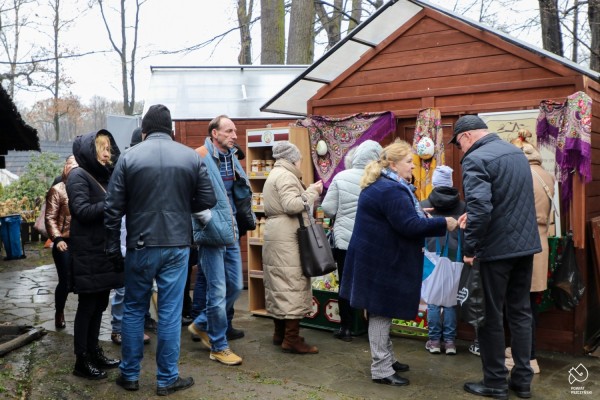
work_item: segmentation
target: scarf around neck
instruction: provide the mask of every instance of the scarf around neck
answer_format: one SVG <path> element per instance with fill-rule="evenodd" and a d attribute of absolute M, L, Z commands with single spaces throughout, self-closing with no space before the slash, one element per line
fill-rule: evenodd
<path fill-rule="evenodd" d="M 426 218 L 426 217 L 421 207 L 419 202 L 414 193 L 411 187 L 412 185 L 407 182 L 404 178 L 399 177 L 397 173 L 388 168 L 383 168 L 381 171 L 381 175 L 397 182 L 403 186 L 408 189 L 412 200 L 415 211 L 420 218 Z"/>

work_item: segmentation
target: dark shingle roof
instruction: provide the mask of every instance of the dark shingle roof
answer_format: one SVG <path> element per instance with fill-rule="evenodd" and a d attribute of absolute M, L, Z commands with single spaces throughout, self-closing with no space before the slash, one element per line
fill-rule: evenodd
<path fill-rule="evenodd" d="M 33 154 L 39 154 L 38 152 L 30 151 L 9 151 L 5 158 L 6 169 L 15 174 L 21 176 L 25 172 L 25 168 L 30 161 Z M 42 152 L 51 152 L 59 155 L 58 163 L 62 166 L 66 157 L 72 154 L 72 142 L 60 142 L 43 140 L 39 142 Z"/>

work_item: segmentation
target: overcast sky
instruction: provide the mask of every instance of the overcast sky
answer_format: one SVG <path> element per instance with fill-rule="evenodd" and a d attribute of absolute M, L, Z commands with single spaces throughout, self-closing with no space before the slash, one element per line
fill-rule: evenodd
<path fill-rule="evenodd" d="M 179 49 L 205 41 L 237 27 L 236 0 L 147 0 L 141 9 L 138 54 L 138 62 L 136 68 L 136 100 L 144 100 L 150 77 L 150 66 L 181 65 L 195 66 L 212 65 L 237 65 L 237 58 L 239 50 L 239 33 L 235 31 L 226 36 L 218 45 L 210 45 L 203 49 L 186 55 L 154 56 L 150 58 L 143 58 L 153 52 Z M 94 95 L 117 100 L 122 100 L 120 64 L 116 51 L 102 53 L 64 61 L 63 65 L 68 76 L 74 82 L 69 89 L 86 103 Z M 83 13 L 81 11 L 87 2 L 82 0 L 62 0 L 63 14 L 74 13 L 79 16 L 69 30 L 64 33 L 64 41 L 73 52 L 78 53 L 100 50 L 112 50 L 98 7 Z M 15 95 L 16 104 L 29 106 L 36 101 L 50 97 L 48 92 L 32 94 L 21 91 Z M 253 32 L 253 49 L 254 64 L 260 64 L 260 28 L 257 23 Z M 454 0 L 433 0 L 432 2 L 448 7 L 454 5 Z M 527 0 L 526 3 L 531 3 L 531 8 L 522 12 L 534 11 L 537 1 Z M 522 35 L 521 39 L 535 42 L 537 37 L 526 37 Z M 256 0 L 255 16 L 259 11 L 260 0 Z M 113 24 L 116 34 L 119 35 L 118 26 Z M 110 3 L 117 4 L 117 0 L 105 0 Z M 317 49 L 316 57 L 321 55 Z M 115 38 L 120 44 L 120 37 Z"/>

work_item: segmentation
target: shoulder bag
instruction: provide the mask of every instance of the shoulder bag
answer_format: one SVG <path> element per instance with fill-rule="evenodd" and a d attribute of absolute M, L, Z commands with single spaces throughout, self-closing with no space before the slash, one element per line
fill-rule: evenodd
<path fill-rule="evenodd" d="M 304 207 L 309 219 L 309 224 L 305 227 L 302 213 L 297 215 L 300 225 L 297 232 L 299 247 L 300 258 L 303 274 L 307 277 L 315 277 L 325 275 L 336 270 L 336 265 L 328 239 L 322 226 L 315 223 L 311 215 L 307 201 L 303 199 Z"/>

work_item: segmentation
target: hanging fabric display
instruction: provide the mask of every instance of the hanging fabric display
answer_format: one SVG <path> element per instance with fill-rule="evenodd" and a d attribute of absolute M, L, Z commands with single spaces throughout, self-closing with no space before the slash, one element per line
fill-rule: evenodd
<path fill-rule="evenodd" d="M 396 131 L 396 120 L 393 112 L 378 112 L 376 113 L 360 113 L 340 118 L 321 116 L 312 116 L 297 121 L 296 125 L 307 128 L 309 133 L 311 148 L 311 156 L 317 175 L 323 182 L 324 187 L 328 188 L 335 174 L 344 169 L 343 161 L 346 154 L 351 148 L 359 145 L 367 140 L 379 141 L 389 134 Z"/>
<path fill-rule="evenodd" d="M 556 177 L 561 185 L 561 199 L 564 208 L 567 208 L 571 201 L 573 194 L 572 190 L 573 173 L 578 171 L 584 183 L 589 183 L 591 179 L 591 122 L 592 100 L 586 93 L 579 91 L 568 97 L 564 104 L 550 100 L 545 100 L 540 103 L 540 113 L 537 120 L 536 132 L 540 146 L 549 148 L 555 152 L 556 158 Z"/>
<path fill-rule="evenodd" d="M 417 117 L 415 131 L 413 139 L 413 162 L 415 166 L 413 173 L 416 190 L 415 194 L 418 199 L 422 200 L 428 197 L 432 189 L 431 180 L 433 171 L 437 165 L 445 165 L 443 136 L 440 110 L 429 108 L 420 111 Z"/>

